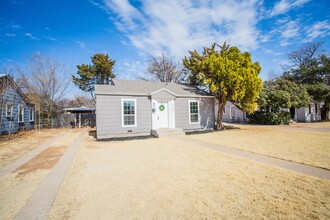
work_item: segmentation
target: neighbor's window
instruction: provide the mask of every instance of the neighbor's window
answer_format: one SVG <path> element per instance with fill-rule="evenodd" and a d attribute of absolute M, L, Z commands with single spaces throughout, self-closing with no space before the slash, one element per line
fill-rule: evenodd
<path fill-rule="evenodd" d="M 24 106 L 20 105 L 18 105 L 18 122 L 24 122 Z"/>
<path fill-rule="evenodd" d="M 309 114 L 313 113 L 312 112 L 312 107 L 310 103 L 309 108 Z"/>
<path fill-rule="evenodd" d="M 317 115 L 318 111 L 318 106 L 319 105 L 315 104 L 315 112 Z"/>
<path fill-rule="evenodd" d="M 34 110 L 35 109 L 31 108 L 29 110 L 29 119 L 30 121 L 34 121 Z"/>
<path fill-rule="evenodd" d="M 6 117 L 11 117 L 12 115 L 13 110 L 13 106 L 8 104 L 6 104 L 5 109 Z"/>
<path fill-rule="evenodd" d="M 199 121 L 199 105 L 198 101 L 189 101 L 189 117 L 190 123 L 198 123 Z"/>
<path fill-rule="evenodd" d="M 124 127 L 136 126 L 136 100 L 134 99 L 123 99 L 122 102 L 122 109 L 123 113 L 122 124 Z"/>

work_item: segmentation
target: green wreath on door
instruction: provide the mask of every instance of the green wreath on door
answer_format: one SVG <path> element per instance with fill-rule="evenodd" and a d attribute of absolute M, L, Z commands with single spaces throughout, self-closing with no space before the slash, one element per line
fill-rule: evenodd
<path fill-rule="evenodd" d="M 165 107 L 163 104 L 159 106 L 159 110 L 162 111 L 166 108 Z"/>

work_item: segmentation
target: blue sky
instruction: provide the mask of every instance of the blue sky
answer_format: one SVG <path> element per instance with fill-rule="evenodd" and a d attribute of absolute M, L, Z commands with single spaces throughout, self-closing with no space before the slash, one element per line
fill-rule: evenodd
<path fill-rule="evenodd" d="M 323 49 L 330 51 L 330 1 L 292 0 L 263 1 L 253 0 L 236 1 L 232 0 L 167 0 L 163 1 L 155 0 L 20 0 L 0 0 L 0 70 L 5 66 L 19 66 L 24 68 L 29 57 L 36 52 L 40 52 L 65 64 L 73 75 L 76 71 L 75 66 L 82 63 L 89 63 L 92 55 L 96 53 L 108 53 L 112 59 L 116 60 L 115 72 L 118 78 L 125 79 L 136 79 L 144 74 L 148 60 L 164 51 L 174 59 L 180 60 L 190 50 L 196 49 L 200 51 L 205 46 L 210 46 L 213 41 L 221 44 L 226 40 L 230 45 L 237 46 L 243 51 L 249 51 L 252 55 L 252 60 L 260 62 L 262 69 L 260 76 L 264 81 L 273 73 L 278 74 L 282 72 L 281 66 L 287 64 L 287 54 L 305 43 L 319 41 L 324 41 Z"/>

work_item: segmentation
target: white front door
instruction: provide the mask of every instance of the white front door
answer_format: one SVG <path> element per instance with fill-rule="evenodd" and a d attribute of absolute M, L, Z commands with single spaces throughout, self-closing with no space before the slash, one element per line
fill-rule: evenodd
<path fill-rule="evenodd" d="M 169 127 L 168 114 L 169 113 L 168 106 L 168 102 L 158 102 L 157 105 L 156 112 L 157 116 L 156 117 L 157 123 L 157 127 L 160 128 L 167 128 Z"/>

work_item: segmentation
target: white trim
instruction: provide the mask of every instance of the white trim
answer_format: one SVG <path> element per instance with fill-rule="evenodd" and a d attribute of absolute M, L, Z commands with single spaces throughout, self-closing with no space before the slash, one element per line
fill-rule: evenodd
<path fill-rule="evenodd" d="M 12 105 L 11 108 L 11 114 L 12 115 L 8 116 L 13 118 L 14 109 L 14 105 Z"/>
<path fill-rule="evenodd" d="M 121 115 L 122 123 L 122 127 L 137 127 L 137 104 L 136 99 L 121 99 Z M 133 125 L 124 125 L 124 110 L 123 105 L 124 107 L 124 101 L 133 101 L 134 103 L 134 114 L 135 124 Z"/>
<path fill-rule="evenodd" d="M 188 100 L 188 111 L 189 119 L 188 117 L 189 123 L 190 124 L 200 124 L 200 109 L 199 100 L 197 99 L 193 100 Z M 197 102 L 198 110 L 198 121 L 196 122 L 191 122 L 191 114 L 190 103 L 192 102 Z"/>
<path fill-rule="evenodd" d="M 25 111 L 24 105 L 18 105 L 18 122 L 24 122 L 24 109 Z M 22 120 L 20 120 L 20 114 L 22 111 Z M 22 110 L 21 108 L 22 106 Z"/>
<path fill-rule="evenodd" d="M 168 117 L 169 121 L 169 128 L 175 128 L 175 101 L 174 99 L 169 101 L 168 102 L 168 107 L 169 111 L 168 113 L 169 119 Z"/>
<path fill-rule="evenodd" d="M 29 109 L 29 121 L 32 122 L 34 121 L 34 110 L 31 106 Z M 32 120 L 31 117 L 31 110 L 32 112 Z"/>
<path fill-rule="evenodd" d="M 5 107 L 5 117 L 10 117 L 8 114 L 8 104 L 6 104 Z"/>
<path fill-rule="evenodd" d="M 174 96 L 178 96 L 178 95 L 172 92 L 165 88 L 162 88 L 162 89 L 155 91 L 149 94 L 152 95 L 153 95 L 160 92 L 165 91 L 169 93 Z"/>

